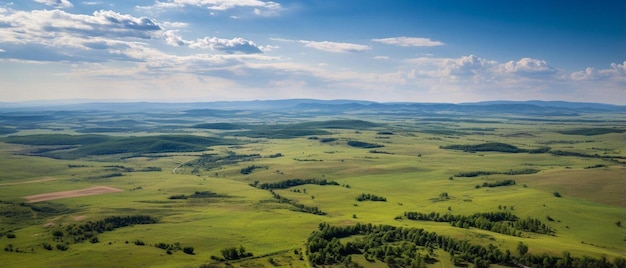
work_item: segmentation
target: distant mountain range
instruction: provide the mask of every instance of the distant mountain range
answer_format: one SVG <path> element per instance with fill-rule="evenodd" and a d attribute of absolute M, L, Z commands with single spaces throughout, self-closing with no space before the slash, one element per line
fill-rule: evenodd
<path fill-rule="evenodd" d="M 75 111 L 79 110 L 96 111 L 141 112 L 174 112 L 197 113 L 208 112 L 212 110 L 236 110 L 245 111 L 256 110 L 308 114 L 340 114 L 344 113 L 361 114 L 404 114 L 467 113 L 479 114 L 500 113 L 545 116 L 574 116 L 580 113 L 626 113 L 626 105 L 616 105 L 597 103 L 591 103 L 556 101 L 491 101 L 453 104 L 449 103 L 422 103 L 400 102 L 381 103 L 371 101 L 349 100 L 288 99 L 282 100 L 227 101 L 184 103 L 134 102 L 99 102 L 67 104 L 58 101 L 52 102 L 0 103 L 0 112 L 37 111 Z"/>

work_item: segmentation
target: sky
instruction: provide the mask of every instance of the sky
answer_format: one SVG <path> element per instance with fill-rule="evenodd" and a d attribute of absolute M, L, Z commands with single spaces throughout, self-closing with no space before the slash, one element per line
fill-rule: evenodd
<path fill-rule="evenodd" d="M 14 102 L 47 100 L 192 102 L 232 100 L 265 100 L 299 98 L 368 100 L 382 102 L 437 102 L 454 103 L 496 100 L 553 100 L 626 104 L 626 0 L 581 1 L 539 0 L 396 0 L 392 1 L 354 0 L 306 0 L 302 1 L 230 0 L 0 0 L 0 102 Z"/>

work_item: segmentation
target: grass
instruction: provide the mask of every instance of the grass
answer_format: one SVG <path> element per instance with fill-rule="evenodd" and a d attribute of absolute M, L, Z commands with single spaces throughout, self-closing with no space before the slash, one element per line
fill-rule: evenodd
<path fill-rule="evenodd" d="M 603 127 L 602 123 L 547 123 L 540 126 L 524 121 L 444 122 L 446 134 L 434 133 L 432 124 L 424 127 L 405 119 L 397 119 L 385 126 L 364 121 L 315 121 L 310 128 L 325 132 L 263 132 L 272 136 L 243 139 L 239 136 L 235 145 L 220 143 L 204 143 L 213 132 L 199 133 L 202 138 L 174 135 L 165 140 L 172 143 L 200 144 L 205 151 L 179 153 L 148 150 L 142 156 L 122 159 L 116 154 L 66 160 L 18 154 L 38 146 L 0 142 L 0 162 L 3 172 L 0 185 L 0 233 L 14 232 L 16 239 L 0 238 L 0 247 L 9 244 L 28 253 L 0 252 L 0 261 L 9 267 L 55 266 L 86 266 L 96 263 L 100 266 L 197 267 L 208 262 L 224 248 L 244 246 L 248 252 L 261 257 L 232 263 L 236 266 L 271 266 L 269 258 L 286 266 L 302 267 L 308 265 L 292 252 L 303 248 L 308 236 L 322 222 L 338 225 L 365 223 L 415 227 L 484 245 L 493 244 L 513 252 L 519 240 L 528 245 L 532 254 L 546 252 L 560 256 L 565 249 L 575 256 L 622 257 L 626 228 L 615 225 L 618 220 L 625 224 L 623 189 L 623 166 L 609 159 L 591 159 L 583 157 L 489 151 L 466 152 L 439 148 L 457 144 L 513 144 L 518 148 L 538 148 L 549 142 L 552 149 L 591 154 L 625 155 L 624 132 L 591 136 L 562 134 L 564 130 Z M 394 219 L 406 211 L 434 212 L 467 215 L 481 212 L 500 211 L 499 207 L 505 206 L 518 216 L 538 218 L 556 230 L 556 236 L 528 234 L 521 238 L 475 229 L 456 228 L 447 223 L 412 221 Z M 145 215 L 157 217 L 160 223 L 120 228 L 97 235 L 101 242 L 70 244 L 69 251 L 43 250 L 41 243 L 53 244 L 52 229 L 111 216 Z M 25 196 L 49 192 L 80 189 L 98 185 L 120 188 L 123 192 L 55 200 L 35 205 L 53 208 L 46 213 L 35 213 L 20 204 Z M 307 206 L 316 206 L 328 214 L 323 216 L 293 211 L 290 205 L 277 203 L 269 191 L 249 186 L 252 182 L 273 183 L 289 179 L 324 179 L 337 182 L 339 186 L 304 184 L 274 191 L 282 196 Z M 192 173 L 193 167 L 181 163 L 194 163 L 203 152 L 225 157 L 232 154 L 269 156 L 280 153 L 282 157 L 257 157 Z M 171 255 L 153 245 L 161 242 L 194 247 L 195 256 L 176 251 Z M 384 155 L 348 145 L 349 140 L 370 144 L 384 145 Z M 386 197 L 387 202 L 358 202 L 354 199 L 363 192 Z M 505 187 L 473 187 L 514 178 L 516 184 Z M 438 250 L 440 261 L 431 267 L 451 266 L 448 254 Z M 235 130 L 233 126 L 225 124 L 208 125 L 203 131 Z M 353 260 L 369 267 L 387 267 L 381 262 L 369 263 L 357 254 Z M 22 221 L 7 217 L 5 212 L 22 208 Z M 210 198 L 190 198 L 196 192 L 216 193 Z M 471 171 L 491 171 L 470 177 L 453 177 Z M 534 170 L 532 174 L 506 175 L 510 171 Z M 262 167 L 243 175 L 241 170 L 251 166 Z M 380 127 L 393 134 L 380 139 Z M 322 135 L 328 142 L 308 138 L 309 135 Z M 172 200 L 168 197 L 185 194 L 188 199 Z M 160 167 L 160 171 L 138 172 L 149 167 Z M 448 193 L 449 199 L 436 200 L 442 192 Z M 135 246 L 134 240 L 143 240 L 147 246 Z M 119 168 L 113 171 L 110 166 L 125 166 L 134 172 Z M 130 140 L 123 137 L 105 139 L 117 141 Z M 556 190 L 564 197 L 558 199 L 552 195 Z M 152 138 L 145 138 L 146 143 L 157 142 Z M 296 159 L 314 159 L 323 161 L 300 161 Z M 104 139 L 100 136 L 87 135 L 91 138 Z M 106 176 L 117 172 L 123 176 Z M 603 165 L 591 170 L 585 167 Z"/>

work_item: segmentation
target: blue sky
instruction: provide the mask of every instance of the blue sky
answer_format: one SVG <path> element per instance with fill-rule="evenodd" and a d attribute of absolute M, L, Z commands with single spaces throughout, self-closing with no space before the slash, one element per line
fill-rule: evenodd
<path fill-rule="evenodd" d="M 560 100 L 626 104 L 626 1 L 557 1 L 519 0 L 431 1 L 404 0 L 392 1 L 348 0 L 267 1 L 263 0 L 146 0 L 126 1 L 72 0 L 34 0 L 0 1 L 0 102 L 65 99 L 166 101 L 171 102 L 302 98 L 429 102 L 468 102 L 488 100 Z"/>

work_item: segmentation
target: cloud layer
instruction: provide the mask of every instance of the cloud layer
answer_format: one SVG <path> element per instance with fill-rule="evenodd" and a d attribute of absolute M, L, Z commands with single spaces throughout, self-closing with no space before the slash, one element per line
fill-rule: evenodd
<path fill-rule="evenodd" d="M 276 17 L 293 11 L 277 2 L 256 0 L 157 0 L 153 5 L 134 7 L 116 11 L 107 9 L 117 7 L 103 2 L 71 2 L 67 0 L 31 0 L 42 9 L 21 10 L 11 5 L 0 6 L 0 86 L 0 100 L 20 100 L 32 98 L 95 98 L 120 94 L 126 98 L 155 98 L 171 100 L 226 99 L 273 99 L 291 97 L 370 99 L 380 101 L 434 101 L 458 102 L 489 99 L 551 99 L 586 100 L 593 95 L 596 101 L 617 102 L 619 96 L 626 95 L 626 61 L 606 64 L 605 68 L 588 67 L 583 70 L 568 71 L 552 62 L 525 54 L 505 59 L 463 52 L 461 45 L 442 38 L 419 37 L 411 34 L 376 38 L 365 31 L 356 36 L 318 34 L 310 37 L 306 33 L 272 30 L 271 34 L 257 33 L 258 29 L 273 24 Z M 199 20 L 186 19 L 187 14 L 199 16 Z M 248 25 L 263 24 L 258 28 L 247 30 Z M 602 88 L 601 97 L 591 89 Z M 137 90 L 131 94 L 122 88 Z"/>

